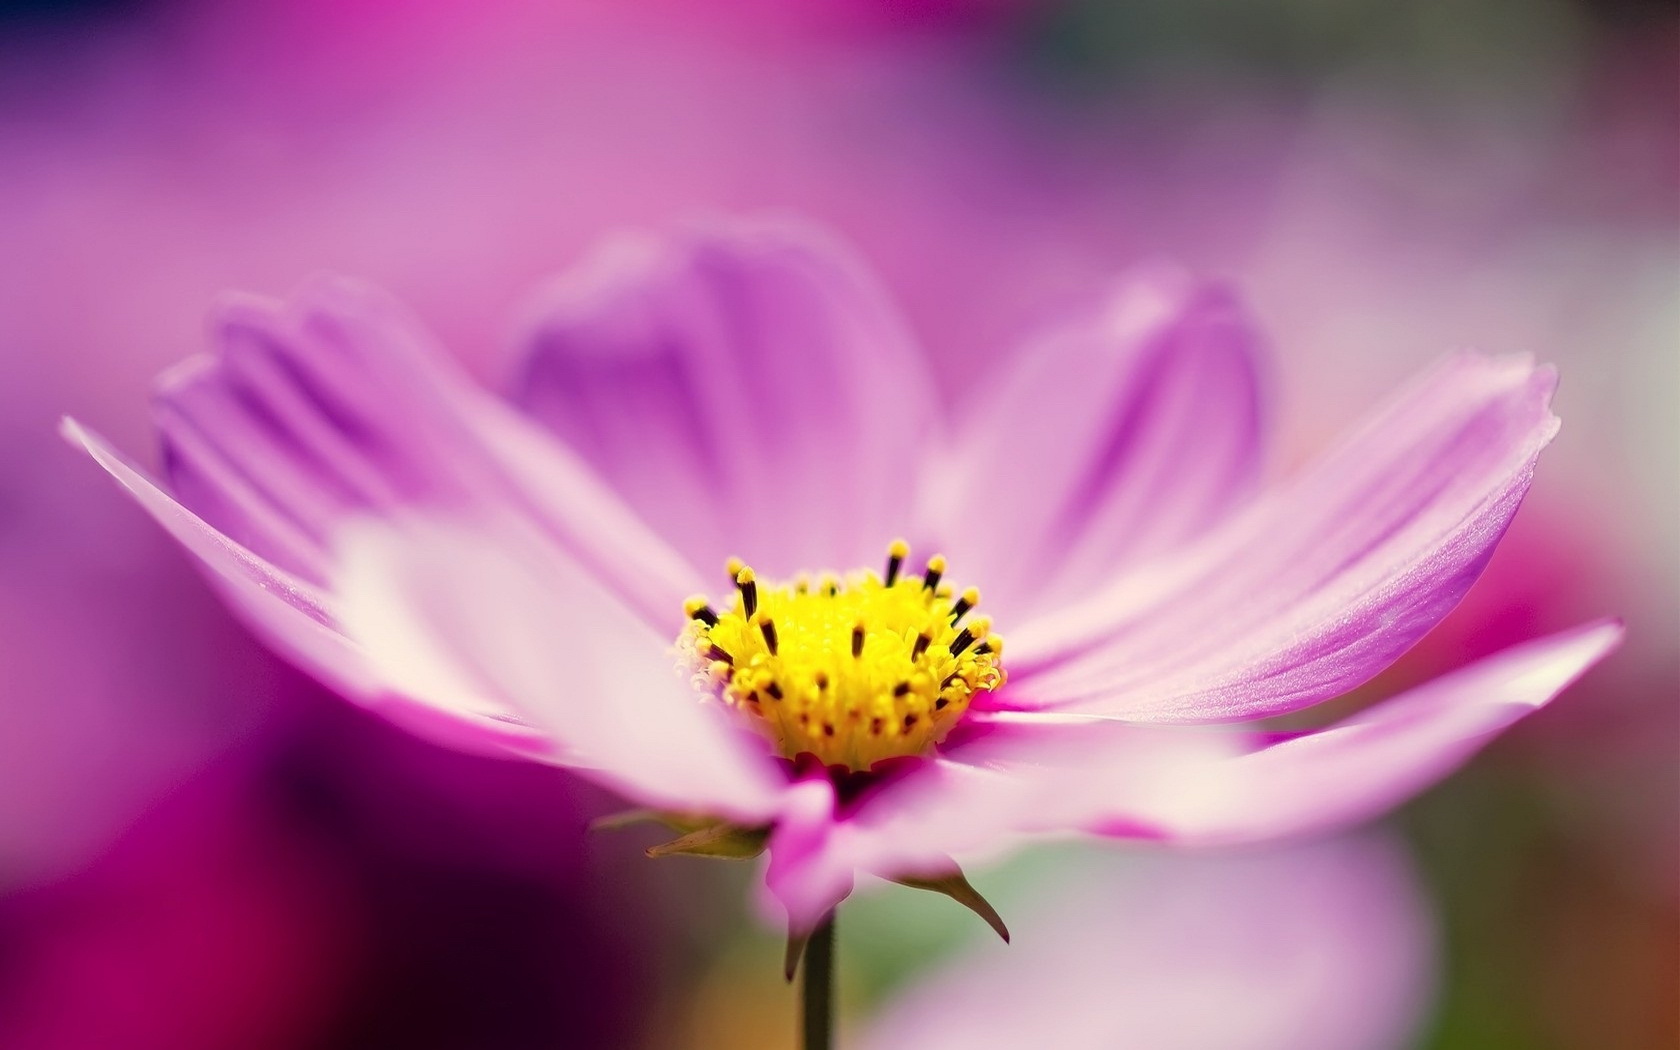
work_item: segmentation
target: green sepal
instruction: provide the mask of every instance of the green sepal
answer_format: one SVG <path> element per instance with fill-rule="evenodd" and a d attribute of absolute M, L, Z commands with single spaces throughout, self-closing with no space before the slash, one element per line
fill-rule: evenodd
<path fill-rule="evenodd" d="M 747 827 L 718 822 L 680 836 L 676 839 L 647 849 L 647 855 L 654 858 L 676 855 L 685 855 L 742 860 L 755 858 L 765 851 L 770 831 L 769 826 Z"/>
<path fill-rule="evenodd" d="M 684 835 L 719 823 L 716 818 L 697 814 L 649 809 L 633 809 L 596 818 L 588 826 L 589 832 L 614 831 L 649 823 L 657 824 Z"/>
<path fill-rule="evenodd" d="M 1010 941 L 1010 935 L 1006 925 L 997 911 L 968 881 L 960 869 L 955 869 L 953 873 L 938 877 L 903 876 L 891 880 L 901 886 L 943 894 L 972 911 L 988 924 L 1006 944 Z"/>

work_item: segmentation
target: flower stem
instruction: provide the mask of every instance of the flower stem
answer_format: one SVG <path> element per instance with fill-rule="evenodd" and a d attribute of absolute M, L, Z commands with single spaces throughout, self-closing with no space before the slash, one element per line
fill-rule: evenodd
<path fill-rule="evenodd" d="M 834 912 L 830 913 L 812 934 L 806 948 L 803 963 L 802 992 L 802 1014 L 803 1050 L 831 1050 L 833 1043 L 833 1009 L 835 926 Z"/>

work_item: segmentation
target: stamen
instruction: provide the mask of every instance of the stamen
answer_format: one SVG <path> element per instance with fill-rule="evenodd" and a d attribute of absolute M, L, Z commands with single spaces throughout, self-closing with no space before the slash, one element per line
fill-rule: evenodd
<path fill-rule="evenodd" d="M 828 766 L 864 771 L 893 758 L 929 754 L 965 716 L 975 696 L 998 688 L 1006 680 L 988 618 L 972 616 L 980 596 L 974 588 L 959 589 L 944 581 L 945 558 L 934 555 L 917 581 L 904 580 L 909 545 L 898 539 L 889 548 L 884 575 L 862 570 L 843 579 L 831 573 L 761 581 L 751 567 L 732 558 L 729 567 L 738 594 L 728 603 L 711 604 L 701 595 L 682 603 L 688 620 L 679 641 L 695 687 L 736 713 L 789 760 L 809 756 Z"/>
<path fill-rule="evenodd" d="M 953 656 L 958 655 L 970 644 L 977 639 L 985 639 L 990 629 L 990 619 L 981 617 L 965 628 L 952 643 L 951 652 Z"/>
<path fill-rule="evenodd" d="M 884 580 L 885 586 L 890 587 L 894 586 L 905 559 L 909 553 L 909 547 L 906 541 L 896 538 L 889 547 L 889 553 Z"/>
<path fill-rule="evenodd" d="M 910 658 L 912 662 L 919 660 L 926 651 L 932 641 L 932 637 L 929 633 L 925 632 L 919 634 L 913 646 Z"/>
<path fill-rule="evenodd" d="M 945 558 L 941 555 L 935 555 L 927 561 L 924 576 L 924 588 L 931 592 L 936 592 L 941 578 L 947 566 Z"/>
<path fill-rule="evenodd" d="M 735 574 L 735 580 L 740 594 L 745 615 L 750 618 L 757 610 L 757 589 L 754 574 L 750 567 L 743 566 Z"/>

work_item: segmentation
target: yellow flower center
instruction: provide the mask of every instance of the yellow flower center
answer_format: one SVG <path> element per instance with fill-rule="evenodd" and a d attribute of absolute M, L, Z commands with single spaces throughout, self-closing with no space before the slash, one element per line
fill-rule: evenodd
<path fill-rule="evenodd" d="M 864 572 L 781 583 L 758 580 L 751 569 L 732 559 L 729 568 L 737 593 L 722 612 L 698 596 L 684 604 L 691 620 L 677 643 L 696 686 L 739 712 L 788 759 L 811 754 L 826 765 L 865 771 L 883 759 L 928 754 L 961 719 L 976 695 L 1003 685 L 1002 643 L 983 616 L 964 622 L 980 599 L 974 587 L 957 594 L 943 581 L 946 559 L 934 555 L 919 576 L 901 572 L 909 549 L 902 539 L 891 544 L 885 573 Z"/>

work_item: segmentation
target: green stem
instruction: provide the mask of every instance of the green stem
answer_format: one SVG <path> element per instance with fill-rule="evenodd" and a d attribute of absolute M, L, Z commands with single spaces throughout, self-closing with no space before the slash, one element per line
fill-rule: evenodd
<path fill-rule="evenodd" d="M 802 991 L 802 1016 L 803 1050 L 831 1050 L 833 1043 L 833 1014 L 835 919 L 832 911 L 813 933 L 806 947 L 803 962 Z"/>

